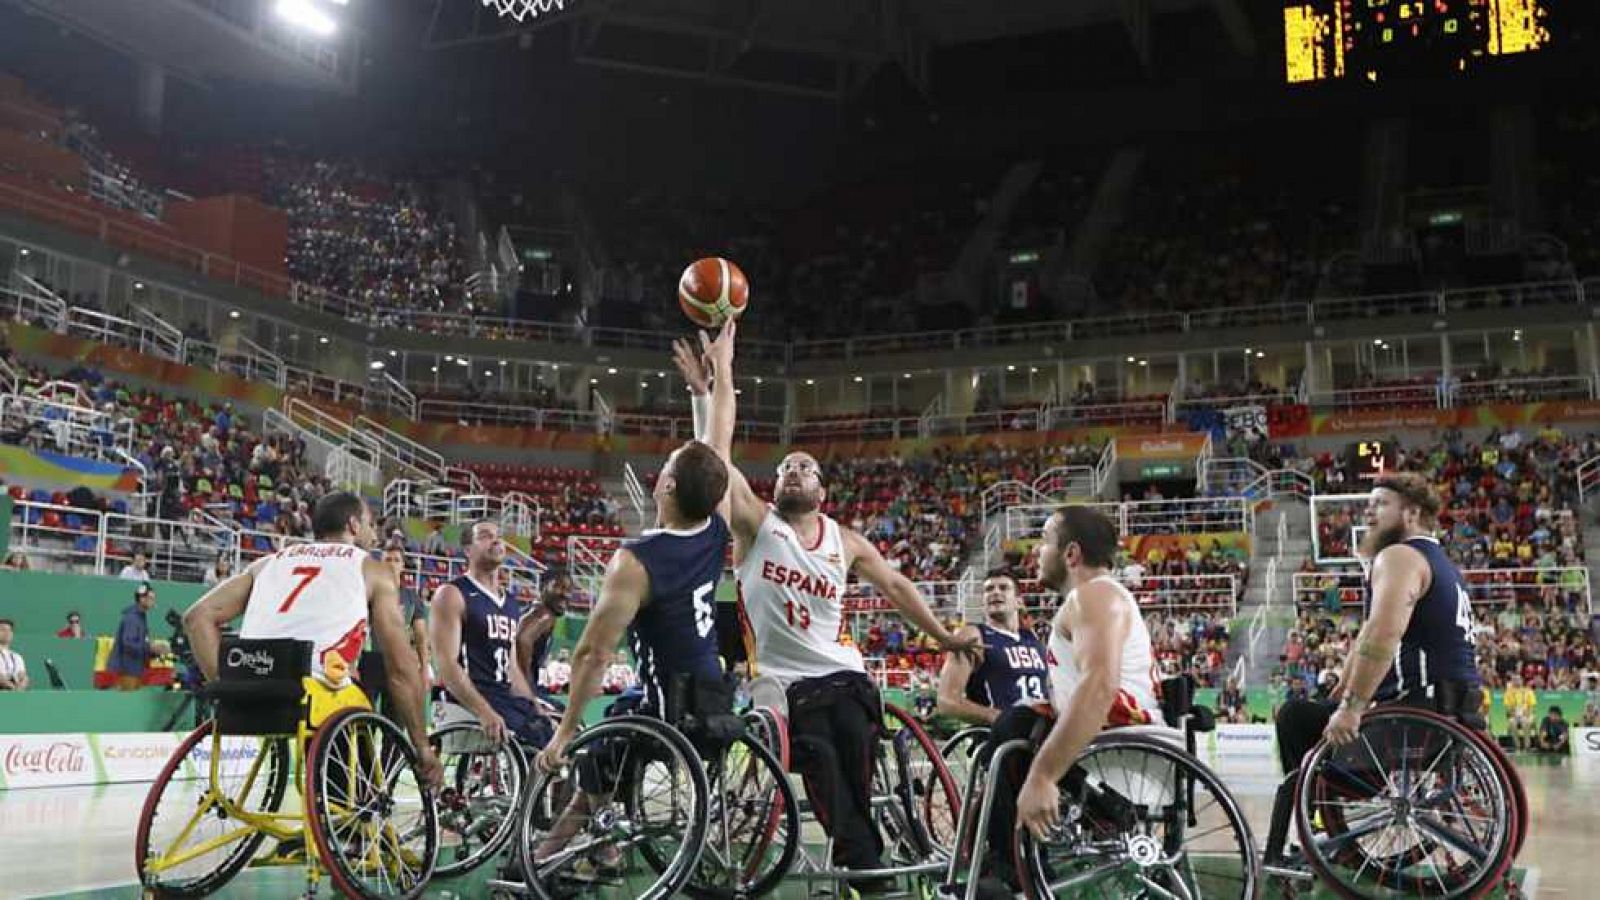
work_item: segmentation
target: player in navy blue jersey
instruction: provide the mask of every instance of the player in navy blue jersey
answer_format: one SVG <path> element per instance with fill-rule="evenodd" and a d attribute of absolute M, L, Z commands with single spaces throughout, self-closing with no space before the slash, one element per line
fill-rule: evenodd
<path fill-rule="evenodd" d="M 1281 707 L 1275 724 L 1283 772 L 1293 773 L 1320 738 L 1339 746 L 1355 739 L 1363 711 L 1377 703 L 1415 706 L 1433 710 L 1481 731 L 1487 727 L 1481 711 L 1482 687 L 1472 636 L 1470 602 L 1463 577 L 1432 534 L 1440 506 L 1425 477 L 1404 472 L 1377 480 L 1368 507 L 1368 528 L 1359 555 L 1370 562 L 1367 617 L 1328 701 L 1292 700 Z M 1293 778 L 1279 786 L 1263 862 L 1281 864 L 1293 802 Z"/>
<path fill-rule="evenodd" d="M 644 714 L 666 719 L 669 688 L 677 676 L 686 675 L 699 682 L 724 680 L 716 630 L 715 593 L 722 576 L 731 539 L 726 519 L 717 511 L 727 491 L 727 467 L 712 447 L 694 440 L 673 452 L 658 477 L 653 494 L 657 510 L 656 525 L 616 551 L 608 565 L 598 600 L 572 656 L 568 706 L 550 742 L 537 759 L 541 770 L 554 773 L 563 763 L 566 747 L 578 733 L 585 707 L 599 694 L 601 678 L 625 630 L 636 666 L 639 694 L 616 701 L 608 714 L 635 709 Z M 584 822 L 598 795 L 613 789 L 613 785 L 581 783 L 580 789 L 535 853 L 540 860 L 560 850 Z M 593 860 L 600 870 L 620 864 L 620 851 L 609 847 L 610 857 Z"/>
<path fill-rule="evenodd" d="M 552 723 L 539 709 L 524 667 L 518 661 L 516 638 L 523 605 L 500 589 L 500 571 L 507 552 L 497 523 L 480 521 L 471 527 L 467 573 L 437 588 L 432 604 L 431 634 L 438 671 L 444 686 L 444 698 L 435 717 L 435 726 L 477 720 L 489 739 L 498 743 L 509 734 L 533 748 L 543 747 L 552 731 Z"/>
<path fill-rule="evenodd" d="M 990 572 L 981 586 L 986 622 L 962 627 L 957 637 L 982 640 L 983 651 L 980 663 L 963 654 L 947 654 L 939 680 L 937 713 L 977 725 L 992 725 L 1002 710 L 1015 704 L 1033 702 L 1048 703 L 1051 696 L 1044 647 L 1033 632 L 1021 626 L 1021 600 L 1016 579 L 1004 569 Z"/>

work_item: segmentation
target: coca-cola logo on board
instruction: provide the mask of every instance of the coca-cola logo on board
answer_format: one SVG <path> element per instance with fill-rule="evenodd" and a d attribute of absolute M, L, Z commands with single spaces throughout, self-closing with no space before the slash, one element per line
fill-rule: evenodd
<path fill-rule="evenodd" d="M 3 759 L 3 765 L 6 775 L 31 774 L 77 773 L 86 771 L 86 756 L 81 746 L 67 742 L 56 742 L 47 746 L 25 747 L 14 744 L 7 749 Z"/>

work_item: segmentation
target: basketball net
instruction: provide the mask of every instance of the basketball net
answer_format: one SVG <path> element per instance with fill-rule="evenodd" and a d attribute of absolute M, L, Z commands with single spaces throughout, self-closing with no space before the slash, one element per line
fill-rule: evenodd
<path fill-rule="evenodd" d="M 554 10 L 563 10 L 567 0 L 480 0 L 484 6 L 493 8 L 502 17 L 509 16 L 520 22 Z"/>

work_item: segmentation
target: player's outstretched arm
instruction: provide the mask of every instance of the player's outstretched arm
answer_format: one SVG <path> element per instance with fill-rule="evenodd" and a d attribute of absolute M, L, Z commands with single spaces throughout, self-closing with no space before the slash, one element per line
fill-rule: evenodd
<path fill-rule="evenodd" d="M 964 653 L 948 653 L 945 658 L 938 683 L 936 710 L 938 714 L 976 725 L 992 725 L 999 715 L 998 709 L 973 702 L 966 695 L 966 686 L 974 670 L 975 666 L 970 656 Z M 966 625 L 957 632 L 957 638 L 981 642 L 981 636 L 975 626 Z"/>
<path fill-rule="evenodd" d="M 848 567 L 872 585 L 911 623 L 934 638 L 944 651 L 966 654 L 974 665 L 981 652 L 981 642 L 975 630 L 969 635 L 953 635 L 943 625 L 929 607 L 914 584 L 901 573 L 890 566 L 875 547 L 854 529 L 840 526 Z"/>
<path fill-rule="evenodd" d="M 718 510 L 743 546 L 748 546 L 754 539 L 766 514 L 766 506 L 756 495 L 732 459 L 732 440 L 736 425 L 736 395 L 733 370 L 733 352 L 737 326 L 731 318 L 723 326 L 715 340 L 709 340 L 703 331 L 700 335 L 701 348 L 698 354 L 683 340 L 674 345 L 674 362 L 689 384 L 696 408 L 696 436 L 711 447 L 724 460 L 728 470 L 728 490 Z"/>
<path fill-rule="evenodd" d="M 579 731 L 584 709 L 599 693 L 601 679 L 626 629 L 633 621 L 649 592 L 649 575 L 642 564 L 628 549 L 619 549 L 613 555 L 604 578 L 599 597 L 572 656 L 567 707 L 552 739 L 537 761 L 544 771 L 553 771 L 560 766 L 565 747 Z"/>
<path fill-rule="evenodd" d="M 218 675 L 221 634 L 223 626 L 244 614 L 254 583 L 256 575 L 269 557 L 262 557 L 238 574 L 215 585 L 190 607 L 183 616 L 183 627 L 198 665 L 207 681 L 214 681 Z"/>

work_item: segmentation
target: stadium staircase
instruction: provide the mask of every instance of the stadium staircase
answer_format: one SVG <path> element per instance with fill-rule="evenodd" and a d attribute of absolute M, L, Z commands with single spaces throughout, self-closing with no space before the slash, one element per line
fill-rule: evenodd
<path fill-rule="evenodd" d="M 1230 634 L 1230 645 L 1226 666 L 1229 673 L 1236 672 L 1242 661 L 1243 682 L 1241 686 L 1265 686 L 1277 664 L 1277 658 L 1295 619 L 1293 588 L 1293 575 L 1311 555 L 1311 514 L 1309 505 L 1299 500 L 1280 496 L 1272 504 L 1257 510 L 1251 556 L 1251 578 Z"/>
<path fill-rule="evenodd" d="M 1045 282 L 1056 285 L 1057 296 L 1070 296 L 1071 285 L 1085 280 L 1094 272 L 1106 247 L 1125 217 L 1125 209 L 1143 164 L 1145 154 L 1141 148 L 1128 147 L 1120 150 L 1114 155 L 1101 178 L 1084 218 L 1071 231 L 1067 242 L 1061 251 L 1046 255 L 1044 276 Z"/>

